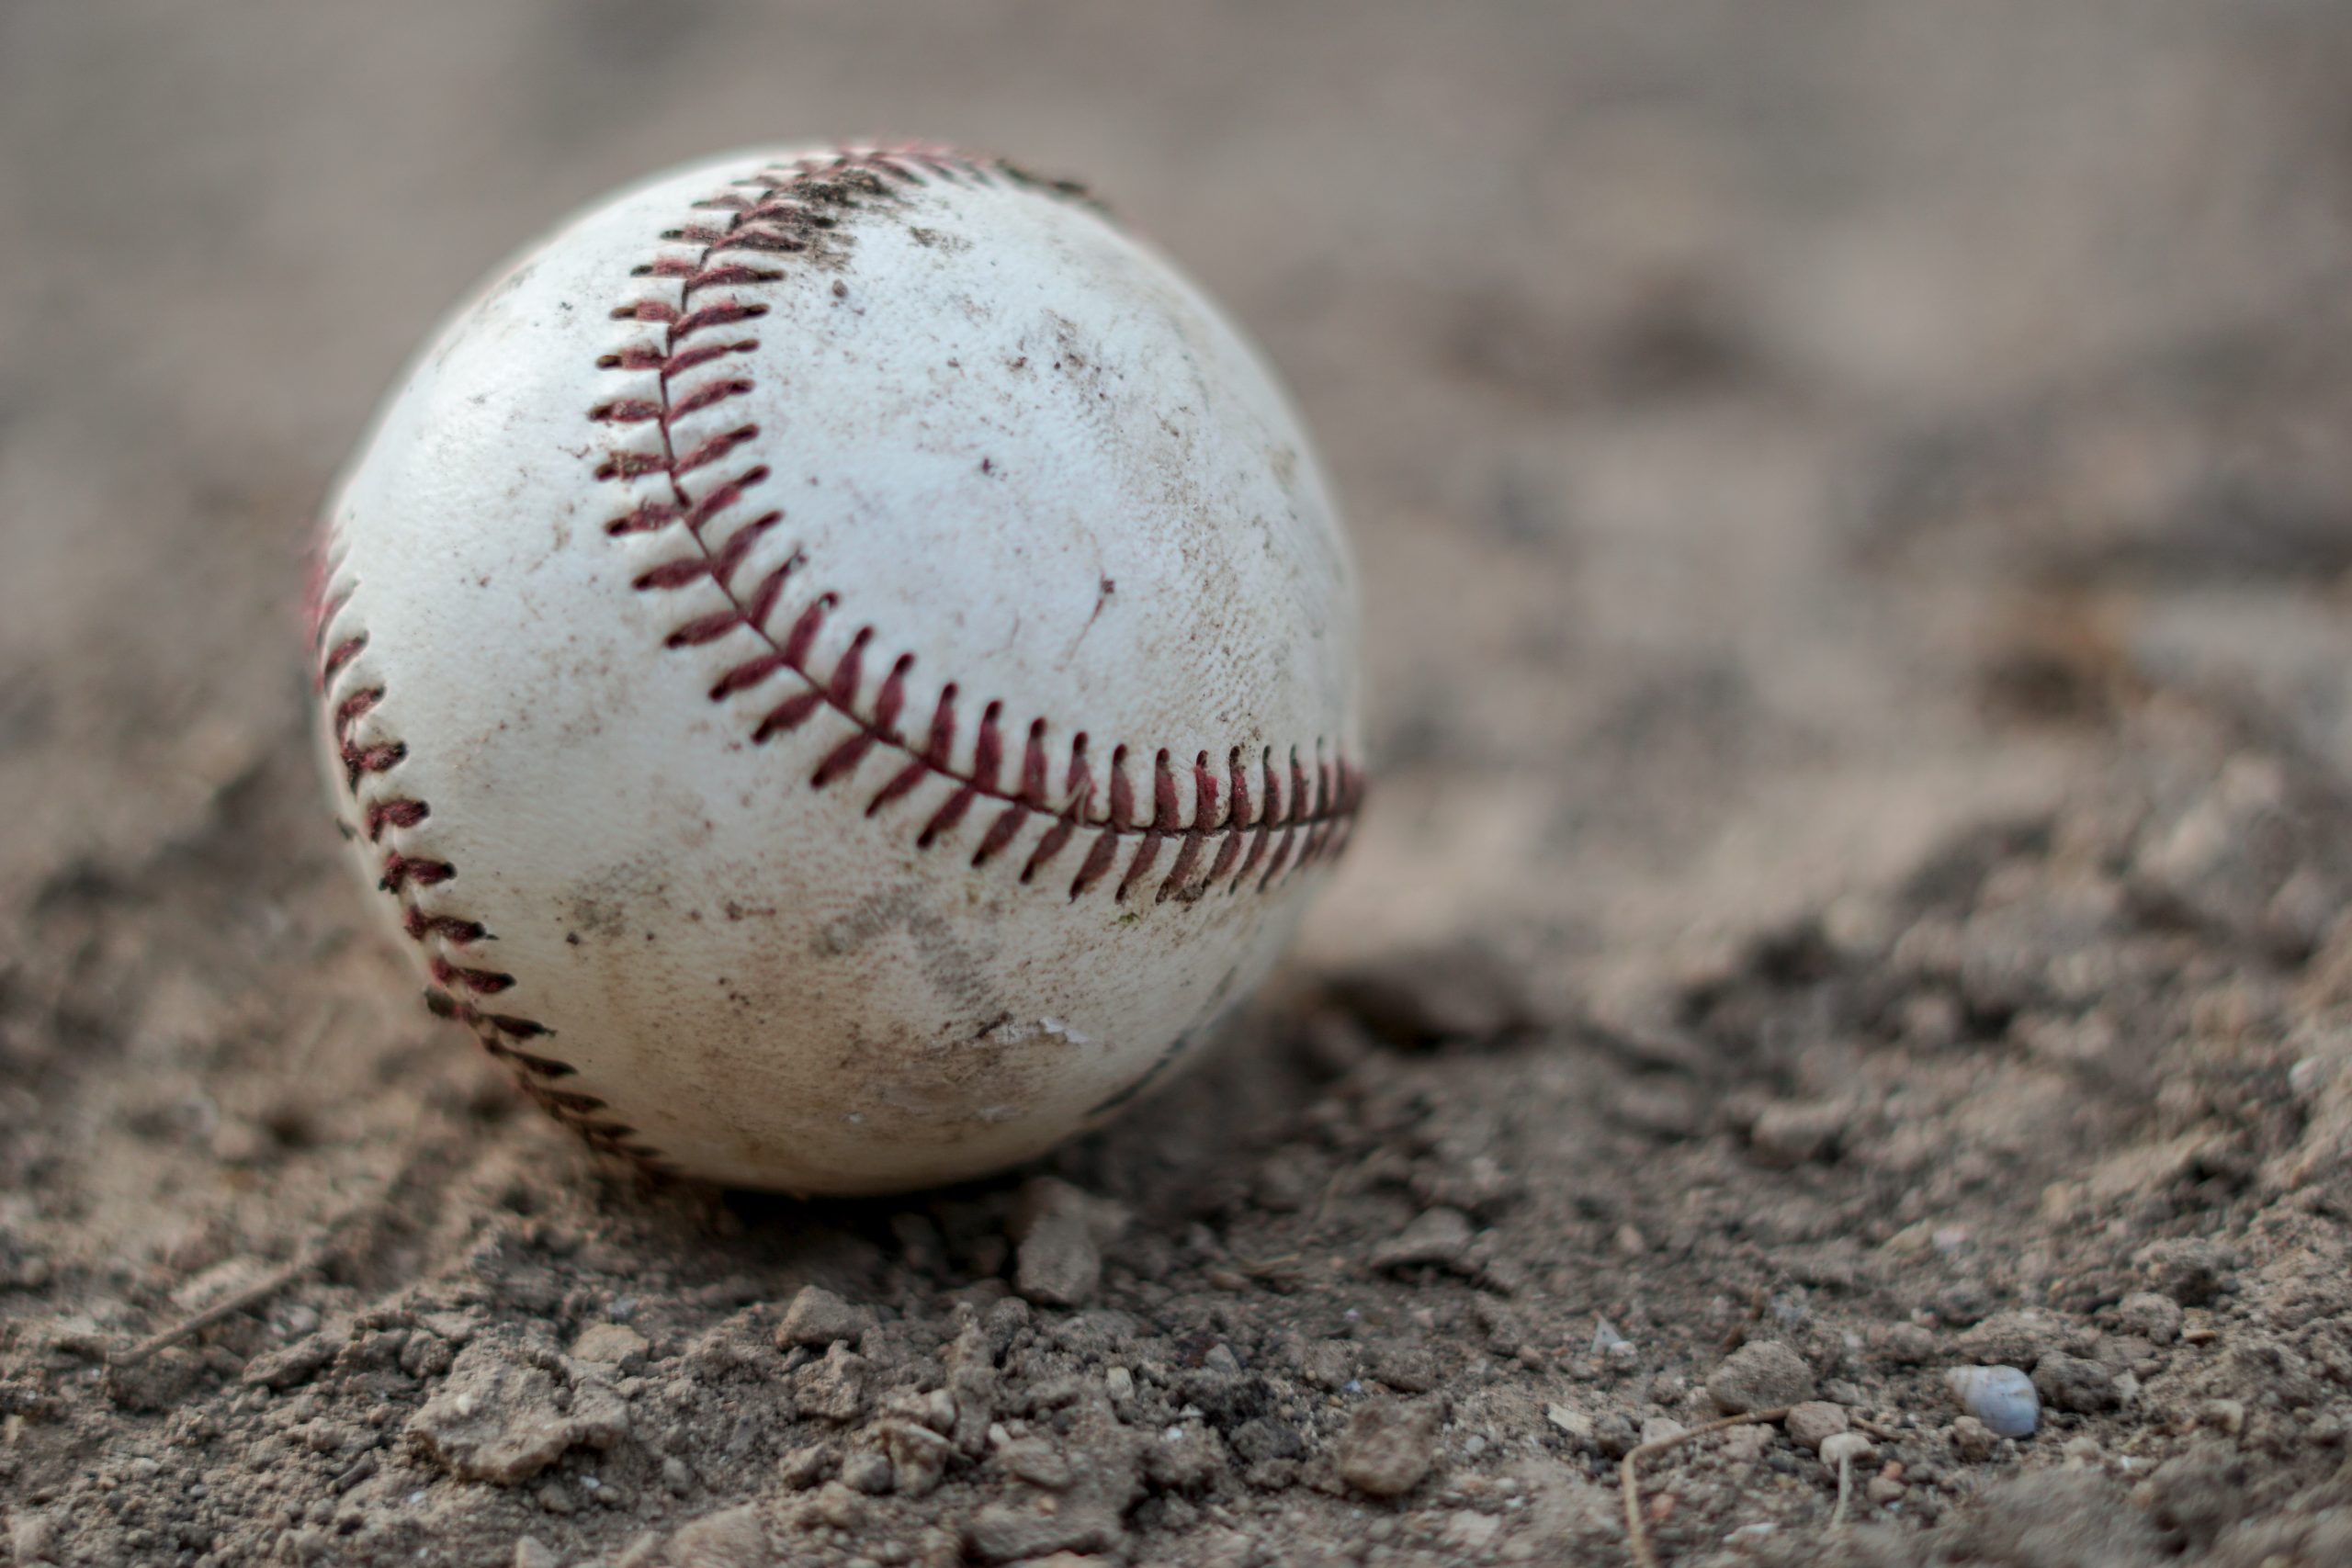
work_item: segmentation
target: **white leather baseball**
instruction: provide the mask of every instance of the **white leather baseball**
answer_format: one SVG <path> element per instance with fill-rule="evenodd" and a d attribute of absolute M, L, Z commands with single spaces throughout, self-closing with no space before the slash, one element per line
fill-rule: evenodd
<path fill-rule="evenodd" d="M 1072 189 L 944 149 L 750 152 L 660 175 L 587 209 L 495 276 L 430 343 L 383 410 L 333 501 L 313 607 L 327 766 L 356 849 L 425 972 L 435 1010 L 465 1021 L 542 1104 L 597 1143 L 695 1177 L 804 1192 L 876 1192 L 965 1178 L 1032 1156 L 1155 1085 L 1273 963 L 1357 811 L 1356 615 L 1348 547 L 1313 453 L 1275 381 L 1242 334 L 1191 284 Z"/>

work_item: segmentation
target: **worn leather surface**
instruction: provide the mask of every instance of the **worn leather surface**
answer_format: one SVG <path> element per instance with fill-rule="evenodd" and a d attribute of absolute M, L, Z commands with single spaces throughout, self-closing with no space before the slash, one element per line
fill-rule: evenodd
<path fill-rule="evenodd" d="M 1274 379 L 1242 334 L 1183 277 L 1085 201 L 1003 167 L 913 149 L 837 165 L 831 152 L 753 152 L 662 175 L 585 212 L 503 269 L 440 331 L 386 405 L 330 507 L 318 629 L 326 758 L 358 855 L 446 1010 L 469 1021 L 551 1109 L 601 1142 L 717 1180 L 810 1191 L 876 1191 L 959 1178 L 1035 1155 L 1154 1083 L 1272 964 L 1351 822 L 1356 799 L 1355 603 L 1348 547 L 1314 456 Z"/>

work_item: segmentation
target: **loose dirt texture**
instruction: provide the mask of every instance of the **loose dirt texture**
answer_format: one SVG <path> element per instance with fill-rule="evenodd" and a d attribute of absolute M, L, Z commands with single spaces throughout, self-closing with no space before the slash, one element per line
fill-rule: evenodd
<path fill-rule="evenodd" d="M 2352 14 L 2324 5 L 1623 4 L 1567 7 L 1253 6 L 1227 17 L 1024 7 L 752 8 L 8 6 L 0 21 L 0 1548 L 19 1562 L 595 1564 L 1625 1562 L 1620 1456 L 1731 1409 L 1794 1408 L 1647 1461 L 1638 1498 L 1653 1548 L 1673 1563 L 2328 1564 L 2352 1551 Z M 1304 950 L 1214 1063 L 1120 1128 L 994 1183 L 888 1203 L 814 1206 L 647 1184 L 571 1143 L 416 998 L 346 876 L 308 763 L 296 604 L 310 510 L 403 349 L 490 255 L 624 175 L 716 146 L 829 130 L 931 134 L 1084 175 L 1261 332 L 1326 443 L 1364 557 L 1379 789 Z"/>

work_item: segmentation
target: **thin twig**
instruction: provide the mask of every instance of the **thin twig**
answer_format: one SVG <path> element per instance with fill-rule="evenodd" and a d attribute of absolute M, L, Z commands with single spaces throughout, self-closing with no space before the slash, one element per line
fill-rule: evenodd
<path fill-rule="evenodd" d="M 364 1202 L 345 1212 L 303 1247 L 294 1258 L 253 1283 L 131 1348 L 108 1358 L 114 1366 L 136 1366 L 238 1313 L 266 1302 L 325 1263 L 358 1218 L 376 1210 L 376 1202 Z"/>
<path fill-rule="evenodd" d="M 1658 1568 L 1659 1561 L 1649 1539 L 1641 1508 L 1636 1468 L 1641 1461 L 1661 1454 L 1697 1438 L 1744 1425 L 1774 1423 L 1787 1417 L 1789 1406 L 1728 1416 L 1637 1446 L 1624 1456 L 1621 1468 L 1621 1480 L 1631 1550 L 1638 1568 Z"/>
<path fill-rule="evenodd" d="M 324 1250 L 306 1249 L 304 1253 L 254 1283 L 110 1359 L 114 1366 L 136 1366 L 162 1351 L 190 1338 L 214 1324 L 276 1295 L 324 1260 Z"/>
<path fill-rule="evenodd" d="M 1840 1453 L 1839 1459 L 1838 1499 L 1827 1527 L 1832 1531 L 1842 1527 L 1847 1514 L 1851 1492 L 1853 1456 L 1852 1449 L 1848 1449 Z"/>

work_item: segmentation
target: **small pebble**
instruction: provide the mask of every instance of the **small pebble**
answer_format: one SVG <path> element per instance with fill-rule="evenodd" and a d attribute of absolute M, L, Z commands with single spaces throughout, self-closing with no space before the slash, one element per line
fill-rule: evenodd
<path fill-rule="evenodd" d="M 681 1528 L 672 1538 L 662 1560 L 673 1564 L 729 1565 L 768 1562 L 770 1541 L 754 1506 L 742 1505 L 700 1517 Z"/>
<path fill-rule="evenodd" d="M 816 1444 L 787 1450 L 777 1463 L 777 1477 L 786 1488 L 797 1491 L 808 1490 L 822 1482 L 832 1470 L 834 1463 L 833 1451 L 825 1445 Z"/>
<path fill-rule="evenodd" d="M 1946 1373 L 1947 1383 L 1962 1408 L 1996 1436 L 2014 1438 L 2030 1438 L 2038 1427 L 2041 1402 L 2031 1379 L 2018 1368 L 2007 1366 L 1953 1368 Z"/>
<path fill-rule="evenodd" d="M 2142 1337 L 2156 1347 L 2168 1346 L 2179 1338 L 2184 1314 L 2181 1306 L 2170 1297 L 2154 1292 L 2140 1292 L 2125 1297 L 2115 1310 L 2115 1323 L 2124 1333 Z"/>
<path fill-rule="evenodd" d="M 1846 1412 L 1838 1405 L 1819 1401 L 1806 1401 L 1793 1406 L 1785 1419 L 1784 1427 L 1792 1440 L 1806 1449 L 1819 1452 L 1827 1439 L 1849 1431 L 1849 1422 Z"/>
<path fill-rule="evenodd" d="M 873 1311 L 853 1306 L 837 1294 L 816 1285 L 805 1286 L 793 1299 L 775 1332 L 775 1342 L 782 1349 L 798 1346 L 822 1350 L 837 1340 L 854 1340 L 875 1323 Z"/>
<path fill-rule="evenodd" d="M 1009 1474 L 1030 1484 L 1049 1491 L 1066 1490 L 1072 1483 L 1075 1474 L 1069 1461 L 1051 1443 L 1040 1438 L 1032 1437 L 1012 1440 L 997 1450 L 997 1461 Z"/>
<path fill-rule="evenodd" d="M 1960 1351 L 1981 1364 L 2031 1366 L 2040 1356 L 2064 1348 L 2065 1326 L 2052 1314 L 2036 1310 L 1993 1313 L 1956 1337 Z"/>
<path fill-rule="evenodd" d="M 836 1340 L 828 1350 L 823 1359 L 803 1366 L 794 1377 L 795 1398 L 801 1413 L 839 1423 L 852 1422 L 864 1413 L 869 1402 L 870 1363 Z"/>
<path fill-rule="evenodd" d="M 2096 1414 L 2114 1410 L 2122 1401 L 2112 1374 L 2097 1362 L 2053 1351 L 2041 1357 L 2032 1374 L 2032 1385 L 2043 1404 L 2056 1409 L 2085 1414 Z"/>
<path fill-rule="evenodd" d="M 1724 1436 L 1719 1450 L 1726 1462 L 1734 1464 L 1751 1464 L 1760 1459 L 1770 1444 L 1771 1433 L 1768 1427 L 1757 1423 L 1733 1428 Z"/>
<path fill-rule="evenodd" d="M 1938 1292 L 1932 1303 L 1932 1312 L 1949 1327 L 1964 1328 L 1978 1322 L 1992 1310 L 1992 1298 L 1982 1285 L 1973 1280 L 1962 1280 L 1952 1282 Z"/>
<path fill-rule="evenodd" d="M 1789 1346 L 1776 1341 L 1758 1341 L 1747 1344 L 1731 1355 L 1707 1378 L 1707 1391 L 1724 1414 L 1740 1414 L 1795 1404 L 1814 1397 L 1816 1383 L 1811 1367 Z"/>
<path fill-rule="evenodd" d="M 1756 1119 L 1750 1134 L 1751 1146 L 1761 1162 L 1782 1168 L 1792 1168 L 1822 1157 L 1831 1151 L 1851 1120 L 1851 1108 L 1844 1102 L 1783 1102 L 1768 1105 Z"/>
<path fill-rule="evenodd" d="M 631 1372 L 641 1371 L 650 1347 L 647 1339 L 632 1328 L 615 1323 L 592 1324 L 575 1340 L 572 1351 L 573 1359 L 588 1364 L 613 1366 Z"/>
<path fill-rule="evenodd" d="M 842 1481 L 856 1491 L 871 1495 L 879 1495 L 888 1492 L 893 1484 L 893 1469 L 888 1457 L 878 1452 L 868 1450 L 851 1454 L 842 1461 Z"/>
<path fill-rule="evenodd" d="M 1337 1459 L 1340 1478 L 1353 1489 L 1374 1497 L 1399 1496 L 1418 1486 L 1431 1466 L 1440 1417 L 1436 1406 L 1376 1401 L 1359 1409 L 1338 1445 Z"/>
<path fill-rule="evenodd" d="M 1101 1246 L 1114 1238 L 1125 1223 L 1124 1213 L 1115 1203 L 1097 1199 L 1069 1183 L 1051 1178 L 1034 1178 L 1023 1187 L 1017 1201 L 1013 1227 L 1016 1239 L 1015 1290 L 1031 1303 L 1057 1307 L 1084 1306 L 1099 1289 L 1102 1268 Z"/>
<path fill-rule="evenodd" d="M 1963 1415 L 1952 1423 L 1951 1435 L 1955 1449 L 1962 1458 L 1972 1462 L 1982 1462 L 1991 1458 L 1997 1450 L 1999 1440 L 1983 1422 Z"/>
<path fill-rule="evenodd" d="M 1454 1264 L 1462 1258 L 1475 1236 L 1475 1227 L 1469 1216 L 1451 1207 L 1436 1206 L 1424 1211 L 1395 1235 L 1373 1247 L 1369 1260 L 1374 1269 L 1393 1269 L 1420 1266 Z"/>
<path fill-rule="evenodd" d="M 1554 1427 L 1577 1439 L 1589 1440 L 1594 1434 L 1595 1423 L 1590 1416 L 1560 1404 L 1551 1404 L 1546 1406 L 1546 1419 Z"/>

